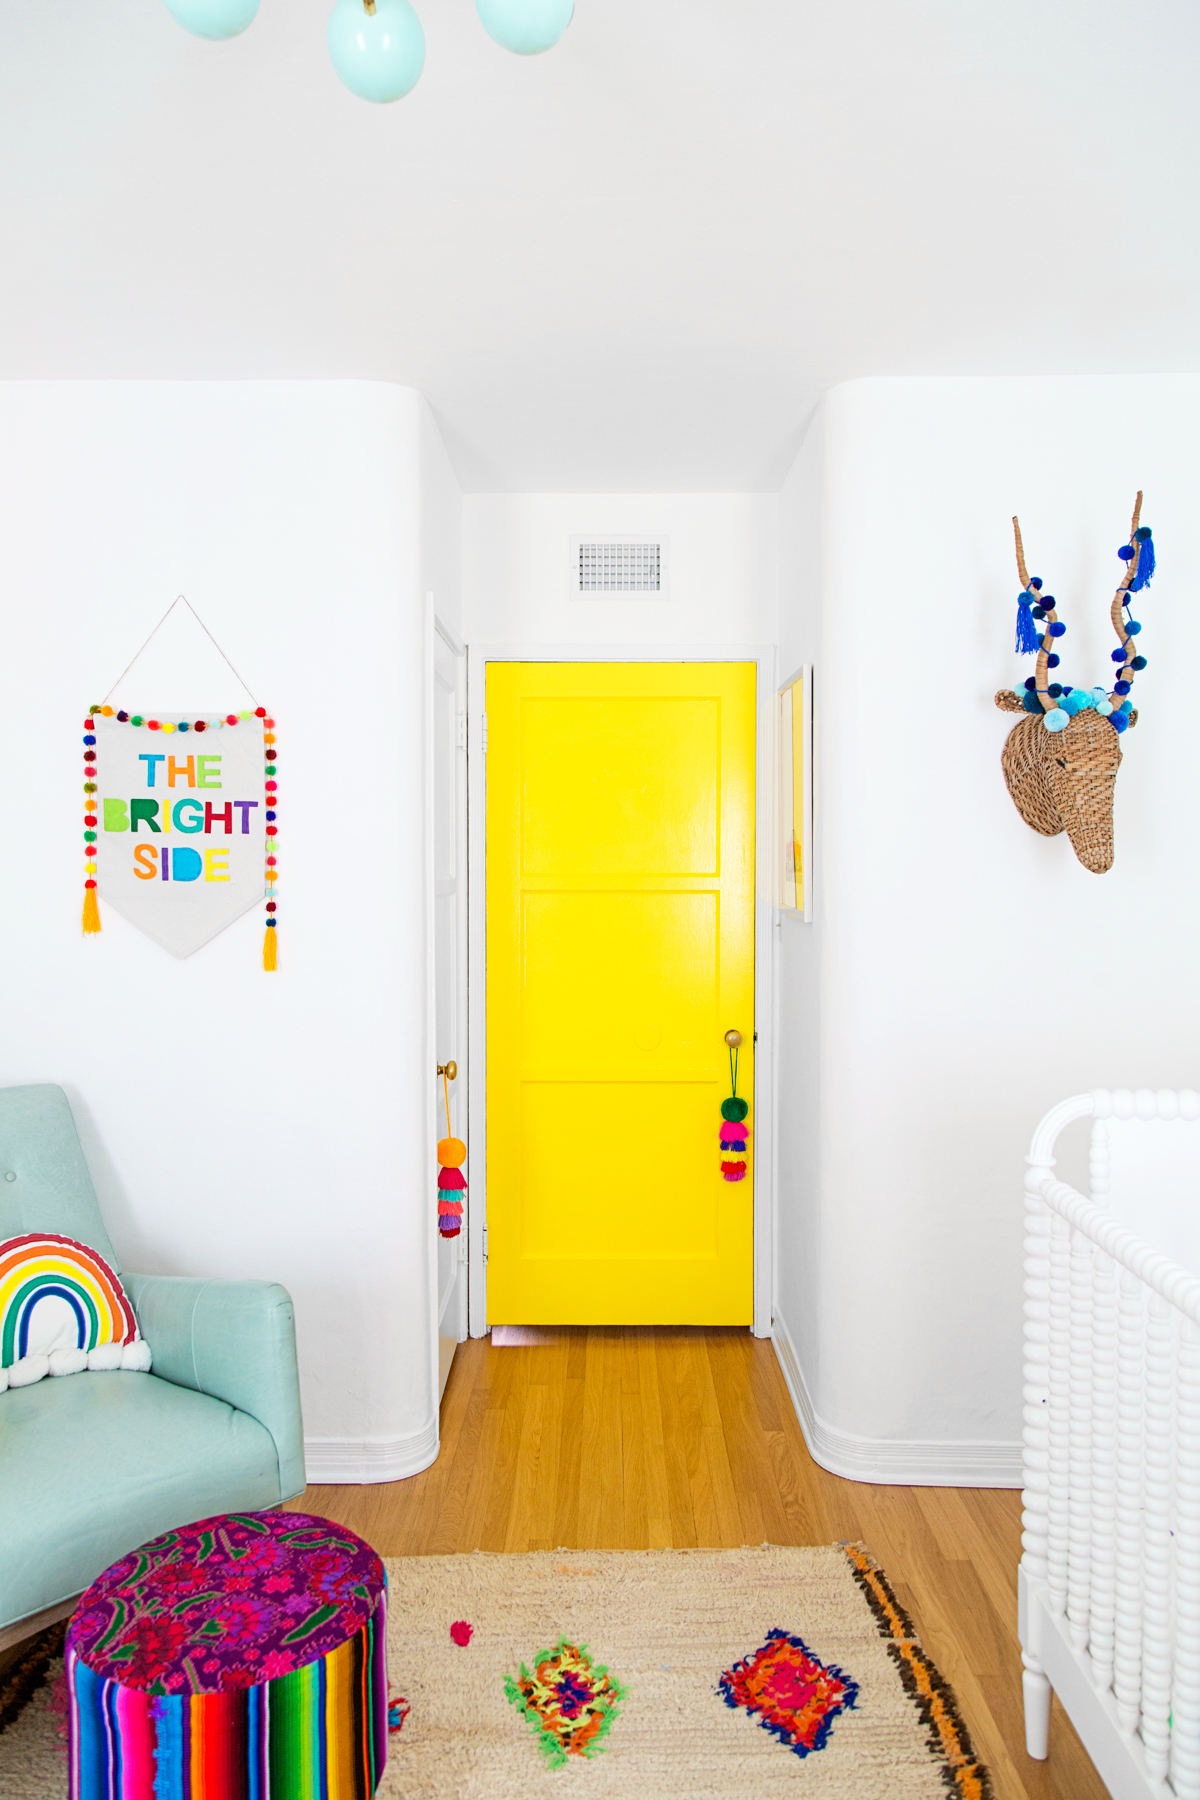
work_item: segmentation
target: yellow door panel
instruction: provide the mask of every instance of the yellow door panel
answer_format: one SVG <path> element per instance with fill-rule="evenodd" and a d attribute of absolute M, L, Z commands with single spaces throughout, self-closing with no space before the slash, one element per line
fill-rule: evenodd
<path fill-rule="evenodd" d="M 488 1322 L 749 1324 L 752 1316 L 752 1168 L 744 1182 L 726 1183 L 719 1172 L 720 1103 L 730 1090 L 725 1029 L 743 1032 L 738 1090 L 753 1105 L 755 667 L 751 664 L 489 664 L 487 673 Z"/>
<path fill-rule="evenodd" d="M 703 1079 L 712 1071 L 712 1021 L 719 996 L 719 894 L 707 892 L 582 892 L 525 894 L 522 945 L 524 985 L 521 1025 L 522 1060 L 526 1079 L 601 1079 L 612 1071 L 644 1080 Z"/>
<path fill-rule="evenodd" d="M 720 746 L 720 704 L 711 698 L 609 696 L 578 698 L 527 698 L 521 710 L 523 874 L 534 876 L 678 875 L 717 874 Z"/>

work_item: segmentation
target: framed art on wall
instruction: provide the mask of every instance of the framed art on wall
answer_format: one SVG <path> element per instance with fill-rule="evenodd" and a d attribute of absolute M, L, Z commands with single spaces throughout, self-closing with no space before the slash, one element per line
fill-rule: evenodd
<path fill-rule="evenodd" d="M 806 664 L 779 690 L 777 730 L 777 906 L 811 923 L 813 902 L 812 667 Z"/>

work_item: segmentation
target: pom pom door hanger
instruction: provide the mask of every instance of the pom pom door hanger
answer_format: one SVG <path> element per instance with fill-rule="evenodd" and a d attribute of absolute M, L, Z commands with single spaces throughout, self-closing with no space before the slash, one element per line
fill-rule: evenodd
<path fill-rule="evenodd" d="M 234 713 L 115 708 L 107 702 L 90 708 L 84 722 L 85 875 L 84 933 L 102 928 L 97 897 L 177 959 L 187 958 L 268 895 L 263 967 L 275 968 L 276 780 L 274 721 L 258 703 Z"/>
<path fill-rule="evenodd" d="M 1126 568 L 1109 612 L 1120 645 L 1111 655 L 1116 668 L 1112 689 L 1071 687 L 1054 679 L 1066 626 L 1058 617 L 1054 596 L 1044 594 L 1041 579 L 1027 575 L 1019 523 L 1013 519 L 1017 564 L 1022 590 L 1018 597 L 1016 648 L 1019 653 L 1037 653 L 1036 673 L 1018 690 L 1001 689 L 994 698 L 1000 710 L 1025 713 L 1006 739 L 1001 762 L 1009 792 L 1024 821 L 1042 835 L 1053 836 L 1065 831 L 1081 864 L 1094 873 L 1108 872 L 1114 861 L 1113 808 L 1116 776 L 1122 759 L 1121 738 L 1138 720 L 1129 697 L 1136 674 L 1146 667 L 1147 658 L 1137 652 L 1141 623 L 1125 615 L 1134 595 L 1145 589 L 1156 568 L 1151 529 L 1139 524 L 1143 493 L 1137 493 L 1129 541 L 1117 551 Z"/>

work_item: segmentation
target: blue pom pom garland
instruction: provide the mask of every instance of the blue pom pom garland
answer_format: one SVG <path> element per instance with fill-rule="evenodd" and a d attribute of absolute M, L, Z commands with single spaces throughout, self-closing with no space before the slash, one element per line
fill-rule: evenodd
<path fill-rule="evenodd" d="M 1066 625 L 1056 617 L 1054 596 L 1043 593 L 1041 577 L 1028 577 L 1018 599 L 1016 649 L 1021 653 L 1040 652 L 1038 672 L 1014 691 L 1026 711 L 1041 714 L 1043 725 L 1052 732 L 1062 732 L 1074 717 L 1093 709 L 1121 734 L 1130 725 L 1132 676 L 1147 666 L 1147 658 L 1134 654 L 1134 640 L 1142 630 L 1141 622 L 1128 618 L 1123 645 L 1110 654 L 1115 666 L 1112 693 L 1100 685 L 1088 690 L 1053 681 L 1040 689 L 1038 683 L 1043 671 L 1058 668 L 1057 640 L 1066 635 Z M 1131 593 L 1143 589 L 1155 573 L 1155 554 L 1151 529 L 1141 525 L 1117 553 L 1127 569 L 1115 596 L 1122 608 L 1129 609 Z M 1024 576 L 1019 531 L 1017 541 L 1019 571 Z M 1034 621 L 1044 625 L 1042 631 L 1035 631 Z M 1043 698 L 1055 703 L 1049 707 L 1043 706 Z"/>

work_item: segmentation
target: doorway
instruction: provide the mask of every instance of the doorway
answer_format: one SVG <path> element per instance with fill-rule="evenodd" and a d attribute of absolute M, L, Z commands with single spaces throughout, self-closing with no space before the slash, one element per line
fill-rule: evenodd
<path fill-rule="evenodd" d="M 753 1291 L 756 666 L 752 663 L 488 662 L 486 674 L 487 764 L 486 824 L 488 1324 L 752 1324 Z M 750 1105 L 751 1148 L 744 1180 L 723 1179 L 719 1136 L 732 1076 L 724 1034 L 741 1032 L 736 1090 Z"/>

